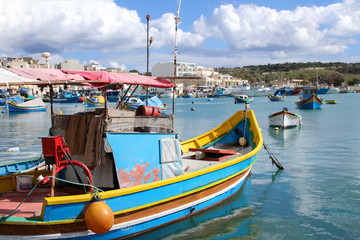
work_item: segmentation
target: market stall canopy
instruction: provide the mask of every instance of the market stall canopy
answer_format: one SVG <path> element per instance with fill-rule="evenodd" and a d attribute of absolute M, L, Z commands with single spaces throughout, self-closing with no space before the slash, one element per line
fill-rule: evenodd
<path fill-rule="evenodd" d="M 54 69 L 32 68 L 9 68 L 5 69 L 20 76 L 35 80 L 39 80 L 43 82 L 48 82 L 48 84 L 70 84 L 68 83 L 89 85 L 93 87 L 103 87 L 108 84 L 124 84 L 141 85 L 160 88 L 169 88 L 174 86 L 171 82 L 146 76 L 140 75 L 121 73 L 117 73 L 102 71 L 80 71 L 66 70 Z"/>
<path fill-rule="evenodd" d="M 24 77 L 18 75 L 12 72 L 7 70 L 4 68 L 0 68 L 0 83 L 4 83 L 5 86 L 7 82 L 8 83 L 12 83 L 25 82 L 38 82 L 38 80 Z"/>

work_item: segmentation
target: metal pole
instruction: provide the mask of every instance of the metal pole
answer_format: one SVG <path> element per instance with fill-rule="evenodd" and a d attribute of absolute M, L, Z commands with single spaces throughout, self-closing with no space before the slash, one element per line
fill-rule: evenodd
<path fill-rule="evenodd" d="M 147 23 L 147 70 L 146 74 L 148 77 L 149 73 L 149 45 L 150 47 L 149 42 L 149 25 L 150 15 L 146 15 Z M 148 105 L 148 85 L 146 88 L 146 105 Z"/>
<path fill-rule="evenodd" d="M 173 117 L 175 114 L 175 88 L 177 72 L 177 65 L 176 61 L 177 53 L 177 32 L 178 24 L 180 21 L 179 13 L 180 11 L 181 0 L 180 0 L 178 10 L 175 18 L 175 44 L 174 61 L 174 80 L 173 99 Z"/>

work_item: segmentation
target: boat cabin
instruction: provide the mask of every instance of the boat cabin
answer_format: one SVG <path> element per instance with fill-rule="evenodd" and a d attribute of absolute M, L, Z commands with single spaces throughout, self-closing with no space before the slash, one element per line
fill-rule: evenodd
<path fill-rule="evenodd" d="M 315 87 L 303 87 L 302 90 L 302 97 L 304 98 L 308 98 L 312 96 L 313 95 L 317 96 L 318 92 L 316 91 L 319 90 Z"/>

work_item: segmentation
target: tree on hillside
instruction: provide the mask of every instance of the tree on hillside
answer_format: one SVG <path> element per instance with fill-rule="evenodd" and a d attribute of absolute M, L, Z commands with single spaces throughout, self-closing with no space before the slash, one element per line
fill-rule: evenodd
<path fill-rule="evenodd" d="M 336 72 L 335 73 L 329 74 L 321 74 L 319 77 L 319 84 L 324 84 L 324 83 L 328 85 L 341 86 L 343 84 L 344 80 L 344 79 L 343 75 Z"/>
<path fill-rule="evenodd" d="M 134 70 L 129 70 L 130 73 L 136 73 L 140 74 L 141 73 L 137 70 L 133 69 Z"/>

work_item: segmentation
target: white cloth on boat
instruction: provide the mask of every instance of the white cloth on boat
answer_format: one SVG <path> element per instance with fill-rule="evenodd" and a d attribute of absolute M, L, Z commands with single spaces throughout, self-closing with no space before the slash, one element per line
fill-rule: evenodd
<path fill-rule="evenodd" d="M 162 175 L 162 179 L 165 179 L 177 176 L 183 174 L 183 170 L 181 154 L 181 148 L 180 143 L 178 139 L 168 138 L 163 138 L 165 139 L 160 139 L 161 149 L 161 155 Z"/>

